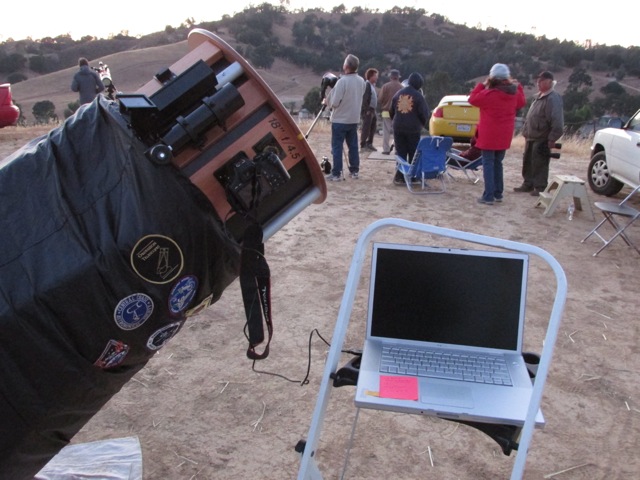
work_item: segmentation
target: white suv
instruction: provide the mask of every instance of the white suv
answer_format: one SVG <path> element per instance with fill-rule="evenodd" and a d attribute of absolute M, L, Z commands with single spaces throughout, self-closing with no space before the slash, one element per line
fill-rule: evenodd
<path fill-rule="evenodd" d="M 615 195 L 626 185 L 635 188 L 640 177 L 640 110 L 638 110 L 627 122 L 622 128 L 606 128 L 596 132 L 591 148 L 591 159 L 588 169 L 588 180 L 590 187 L 595 193 L 607 196 Z"/>

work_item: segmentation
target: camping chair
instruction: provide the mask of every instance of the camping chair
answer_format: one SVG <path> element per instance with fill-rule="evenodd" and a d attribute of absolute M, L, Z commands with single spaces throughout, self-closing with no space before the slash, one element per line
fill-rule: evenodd
<path fill-rule="evenodd" d="M 448 153 L 446 162 L 447 170 L 451 169 L 463 172 L 468 180 L 474 184 L 476 184 L 480 179 L 477 173 L 479 168 L 482 167 L 482 157 L 481 155 L 475 159 L 471 160 L 462 156 L 461 157 L 462 151 L 454 148 L 451 148 Z M 449 172 L 448 174 L 453 178 L 453 177 Z"/>
<path fill-rule="evenodd" d="M 634 208 L 627 204 L 633 195 L 640 191 L 640 184 L 632 192 L 619 203 L 607 202 L 595 202 L 594 205 L 603 212 L 604 218 L 581 242 L 584 243 L 590 236 L 594 234 L 604 243 L 592 256 L 596 256 L 612 242 L 616 238 L 619 236 L 626 242 L 628 246 L 633 247 L 640 255 L 640 249 L 634 245 L 624 231 L 640 217 L 640 210 Z M 608 223 L 614 228 L 615 232 L 608 240 L 598 232 L 599 228 L 606 223 Z M 626 219 L 626 223 L 622 224 L 616 221 L 616 216 L 622 217 Z"/>
<path fill-rule="evenodd" d="M 452 137 L 426 136 L 419 141 L 413 160 L 411 163 L 396 154 L 397 169 L 403 176 L 408 189 L 411 193 L 418 194 L 444 193 L 446 189 L 444 176 L 446 169 L 446 156 L 453 143 Z M 426 181 L 430 179 L 440 181 L 440 189 L 433 189 Z"/>

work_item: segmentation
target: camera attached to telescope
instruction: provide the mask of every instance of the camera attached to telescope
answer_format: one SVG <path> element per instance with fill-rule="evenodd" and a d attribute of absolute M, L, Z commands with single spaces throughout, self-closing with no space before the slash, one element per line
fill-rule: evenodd
<path fill-rule="evenodd" d="M 229 194 L 228 199 L 234 210 L 242 214 L 249 214 L 261 199 L 274 192 L 291 178 L 277 154 L 267 150 L 255 156 L 251 161 L 244 153 L 239 153 L 221 169 L 216 173 L 216 177 L 225 185 Z"/>
<path fill-rule="evenodd" d="M 153 162 L 160 165 L 170 164 L 173 158 L 188 147 L 202 148 L 206 141 L 206 132 L 215 127 L 225 128 L 225 121 L 246 104 L 243 97 L 231 81 L 242 74 L 240 65 L 232 64 L 218 75 L 201 59 L 179 75 L 174 75 L 168 68 L 156 74 L 156 79 L 163 84 L 162 88 L 150 96 L 141 93 L 118 94 L 120 113 L 127 118 L 130 126 L 140 140 L 148 147 L 144 154 Z M 251 160 L 245 152 L 239 152 L 213 174 L 225 188 L 228 202 L 237 213 L 248 215 L 257 207 L 262 199 L 270 195 L 291 178 L 278 155 L 277 148 L 267 146 Z"/>

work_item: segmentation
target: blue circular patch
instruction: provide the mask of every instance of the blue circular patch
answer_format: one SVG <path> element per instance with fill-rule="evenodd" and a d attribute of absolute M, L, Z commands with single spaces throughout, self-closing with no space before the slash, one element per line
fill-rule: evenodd
<path fill-rule="evenodd" d="M 182 278 L 175 284 L 170 293 L 169 300 L 169 310 L 171 314 L 178 314 L 184 311 L 192 301 L 196 294 L 198 286 L 198 281 L 196 277 L 191 275 Z"/>
<path fill-rule="evenodd" d="M 181 326 L 182 322 L 175 322 L 170 324 L 163 327 L 152 334 L 149 338 L 147 342 L 147 347 L 151 350 L 157 350 L 164 346 L 177 332 Z"/>
<path fill-rule="evenodd" d="M 114 320 L 119 327 L 124 330 L 132 330 L 142 325 L 152 314 L 154 307 L 153 302 L 149 296 L 141 293 L 136 293 L 122 299 L 118 304 L 114 312 Z"/>

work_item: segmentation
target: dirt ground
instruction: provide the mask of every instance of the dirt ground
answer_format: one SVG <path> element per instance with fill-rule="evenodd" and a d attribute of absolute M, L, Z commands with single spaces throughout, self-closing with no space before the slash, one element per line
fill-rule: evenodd
<path fill-rule="evenodd" d="M 269 358 L 254 365 L 245 357 L 244 314 L 238 282 L 231 285 L 216 304 L 188 322 L 151 362 L 85 426 L 72 443 L 137 436 L 141 442 L 145 479 L 289 479 L 297 476 L 300 459 L 293 446 L 307 436 L 321 381 L 328 346 L 320 337 L 330 343 L 357 237 L 373 221 L 390 216 L 533 244 L 550 252 L 564 268 L 569 284 L 567 301 L 542 404 L 547 426 L 535 431 L 527 459 L 525 479 L 636 479 L 640 470 L 640 388 L 636 377 L 640 366 L 638 312 L 638 254 L 618 240 L 596 258 L 591 255 L 598 247 L 597 240 L 579 242 L 596 223 L 579 210 L 570 222 L 564 205 L 548 218 L 530 195 L 512 193 L 512 187 L 519 185 L 522 142 L 517 140 L 505 159 L 506 201 L 491 207 L 476 204 L 483 183 L 473 185 L 455 173 L 443 195 L 418 196 L 392 184 L 393 161 L 362 158 L 361 179 L 329 184 L 327 201 L 312 205 L 267 241 L 266 254 L 272 273 L 272 303 L 275 332 Z M 515 455 L 505 456 L 493 440 L 471 427 L 430 417 L 361 410 L 345 479 L 486 479 L 509 478 Z M 355 412 L 352 386 L 332 389 L 316 458 L 325 478 L 340 478 Z M 540 260 L 532 260 L 527 305 L 526 350 L 540 352 L 555 289 L 554 277 Z M 361 349 L 366 311 L 366 289 L 362 281 L 343 348 Z M 588 145 L 553 161 L 551 174 L 574 174 L 586 180 Z M 33 129 L 0 129 L 0 159 L 34 136 Z M 330 154 L 328 130 L 318 127 L 308 138 L 318 158 Z M 394 231 L 380 239 L 443 244 L 442 239 Z M 638 226 L 630 234 L 640 242 Z M 603 200 L 589 191 L 590 201 Z M 301 385 L 308 371 L 308 383 Z"/>

